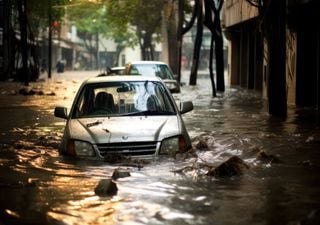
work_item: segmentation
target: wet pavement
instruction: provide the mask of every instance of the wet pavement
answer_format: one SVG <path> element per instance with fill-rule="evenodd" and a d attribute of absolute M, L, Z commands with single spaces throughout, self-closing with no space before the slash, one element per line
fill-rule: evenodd
<path fill-rule="evenodd" d="M 286 224 L 291 225 L 308 224 L 320 224 L 320 134 L 315 111 L 289 107 L 287 119 L 269 117 L 266 103 L 259 92 L 228 87 L 225 93 L 218 93 L 217 98 L 212 98 L 210 83 L 206 74 L 199 75 L 197 86 L 183 86 L 180 100 L 193 100 L 194 110 L 183 117 L 194 145 L 195 154 L 175 158 L 163 158 L 149 162 L 141 167 L 120 164 L 116 165 L 100 161 L 78 160 L 59 156 L 57 149 L 63 131 L 64 121 L 53 116 L 53 110 L 56 105 L 70 106 L 76 91 L 82 80 L 99 72 L 67 72 L 58 76 L 54 75 L 53 79 L 31 84 L 34 88 L 45 92 L 35 95 L 25 96 L 18 93 L 22 86 L 17 83 L 0 83 L 0 224 L 176 224 L 222 225 L 229 224 Z M 243 175 L 229 178 L 217 178 L 206 175 L 206 166 L 216 167 L 232 156 L 239 156 L 250 168 Z M 110 177 L 115 168 L 121 168 L 129 171 L 131 176 L 116 180 L 118 194 L 112 197 L 102 197 L 95 194 L 94 190 L 99 181 Z M 200 140 L 206 144 L 205 148 L 200 148 L 198 144 Z M 183 77 L 184 81 L 188 81 L 187 72 Z"/>

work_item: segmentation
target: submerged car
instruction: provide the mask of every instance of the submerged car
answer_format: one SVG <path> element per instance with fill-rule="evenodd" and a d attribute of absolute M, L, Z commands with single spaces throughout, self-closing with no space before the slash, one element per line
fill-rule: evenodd
<path fill-rule="evenodd" d="M 123 74 L 137 75 L 150 76 L 161 78 L 167 86 L 171 92 L 172 93 L 180 93 L 180 89 L 181 89 L 179 84 L 175 78 L 173 73 L 169 66 L 165 63 L 160 61 L 133 61 L 126 64 L 125 67 Z"/>
<path fill-rule="evenodd" d="M 179 108 L 176 104 L 170 92 L 161 79 L 152 77 L 136 76 L 107 76 L 103 77 L 95 77 L 83 82 L 77 93 L 69 113 L 66 107 L 56 107 L 54 115 L 67 120 L 64 133 L 59 151 L 61 154 L 82 157 L 106 158 L 112 154 L 119 154 L 127 156 L 153 156 L 173 154 L 186 151 L 191 147 L 191 142 L 182 118 L 181 114 L 191 111 L 194 108 L 192 102 L 181 102 Z"/>

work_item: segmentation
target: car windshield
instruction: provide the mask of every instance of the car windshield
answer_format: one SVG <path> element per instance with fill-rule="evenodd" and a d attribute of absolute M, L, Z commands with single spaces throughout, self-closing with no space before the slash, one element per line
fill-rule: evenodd
<path fill-rule="evenodd" d="M 163 64 L 133 64 L 129 72 L 130 74 L 139 75 L 150 76 L 154 76 L 158 77 L 162 79 L 167 79 L 174 80 L 173 75 L 170 69 L 167 65 Z"/>
<path fill-rule="evenodd" d="M 88 84 L 83 87 L 77 100 L 72 113 L 72 118 L 79 118 L 109 116 L 138 116 L 143 115 L 147 116 L 162 115 L 175 115 L 176 113 L 173 103 L 167 91 L 161 82 L 147 81 L 137 81 L 129 82 L 108 82 L 96 84 Z"/>

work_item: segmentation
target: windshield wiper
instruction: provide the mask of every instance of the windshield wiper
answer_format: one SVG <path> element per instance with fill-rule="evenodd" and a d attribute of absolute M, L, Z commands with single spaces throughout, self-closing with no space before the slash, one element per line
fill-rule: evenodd
<path fill-rule="evenodd" d="M 129 113 L 125 115 L 132 116 L 137 116 L 144 115 L 142 116 L 157 115 L 173 115 L 177 114 L 175 112 L 167 111 L 151 110 L 145 110 L 147 111 L 142 111 L 130 113 Z"/>

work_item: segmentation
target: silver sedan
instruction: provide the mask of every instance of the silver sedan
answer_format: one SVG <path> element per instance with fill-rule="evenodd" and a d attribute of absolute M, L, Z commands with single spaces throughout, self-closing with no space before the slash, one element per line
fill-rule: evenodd
<path fill-rule="evenodd" d="M 173 154 L 180 152 L 184 152 L 191 148 L 191 142 L 183 121 L 181 114 L 191 111 L 194 108 L 192 102 L 181 102 L 179 108 L 176 104 L 168 88 L 161 79 L 141 76 L 125 76 L 116 76 L 96 77 L 83 82 L 73 102 L 70 112 L 67 112 L 67 107 L 56 107 L 54 112 L 56 116 L 67 120 L 64 133 L 59 151 L 61 154 L 82 157 L 106 158 L 110 154 L 118 154 L 132 156 L 153 156 Z"/>

